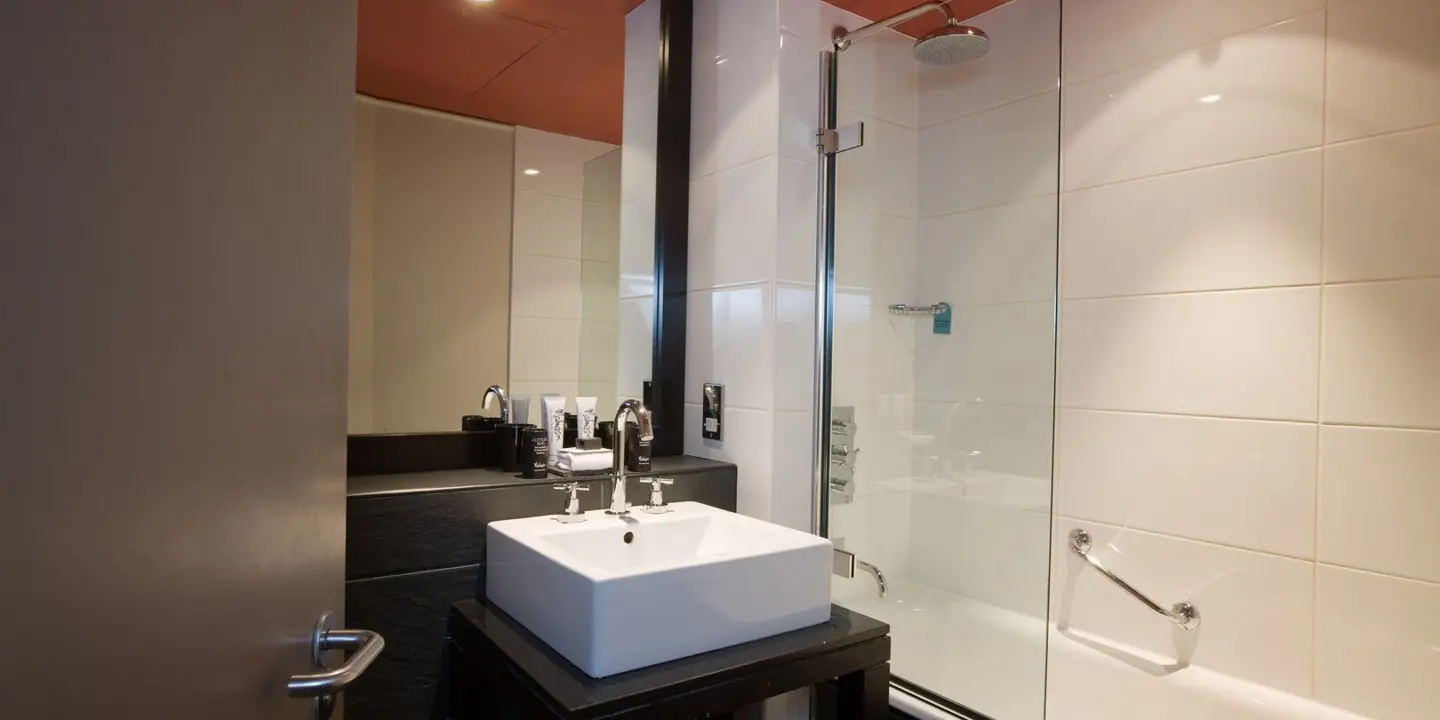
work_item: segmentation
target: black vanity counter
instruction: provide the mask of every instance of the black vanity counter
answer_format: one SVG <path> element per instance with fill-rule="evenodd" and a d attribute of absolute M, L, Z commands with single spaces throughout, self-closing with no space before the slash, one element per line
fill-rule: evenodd
<path fill-rule="evenodd" d="M 492 521 L 551 514 L 562 509 L 564 496 L 551 487 L 557 482 L 575 480 L 591 489 L 579 495 L 584 509 L 598 509 L 609 496 L 612 475 L 527 480 L 496 469 L 466 468 L 404 473 L 370 474 L 378 466 L 414 467 L 389 454 L 373 454 L 363 465 L 352 460 L 352 475 L 348 478 L 345 617 L 348 626 L 378 631 L 386 640 L 386 651 L 346 694 L 346 713 L 350 720 L 428 720 L 432 715 L 441 673 L 446 617 L 452 604 L 484 594 L 485 526 Z M 676 479 L 665 491 L 668 501 L 692 500 L 731 511 L 736 509 L 737 466 L 688 456 L 656 457 L 648 473 L 627 473 L 629 497 L 648 498 L 640 478 L 659 475 Z M 489 433 L 454 434 L 441 439 L 449 447 L 461 441 L 474 446 L 486 442 Z M 393 438 L 403 445 L 436 442 L 424 436 Z M 436 454 L 426 452 L 421 459 L 433 467 Z M 361 439 L 372 445 L 386 436 L 366 436 Z M 444 457 L 460 462 L 461 454 Z"/>
<path fill-rule="evenodd" d="M 450 683 L 451 717 L 460 720 L 503 717 L 586 719 L 593 718 L 691 718 L 718 715 L 778 694 L 834 680 L 836 699 L 828 716 L 869 720 L 887 717 L 890 645 L 888 624 L 833 604 L 828 622 L 770 637 L 600 679 L 590 678 L 500 609 L 474 600 L 456 603 L 448 618 L 452 659 Z"/>

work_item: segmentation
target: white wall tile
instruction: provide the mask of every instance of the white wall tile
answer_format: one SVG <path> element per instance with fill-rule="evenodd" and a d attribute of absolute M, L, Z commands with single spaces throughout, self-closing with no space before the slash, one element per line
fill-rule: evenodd
<path fill-rule="evenodd" d="M 580 340 L 580 321 L 575 319 L 527 318 L 513 322 L 510 331 L 510 343 L 511 357 L 510 376 L 512 384 L 519 380 L 565 381 L 572 384 L 577 382 L 579 376 L 578 363 Z M 515 358 L 524 358 L 525 362 L 515 362 Z"/>
<path fill-rule="evenodd" d="M 1316 623 L 1315 696 L 1320 700 L 1375 718 L 1390 720 L 1431 720 L 1440 704 L 1440 651 L 1440 612 L 1440 586 L 1320 565 L 1316 574 Z"/>
<path fill-rule="evenodd" d="M 774 412 L 774 439 L 773 444 L 774 466 L 770 521 L 809 533 L 811 526 L 812 468 L 813 462 L 813 413 L 807 409 L 799 412 Z"/>
<path fill-rule="evenodd" d="M 1057 517 L 1052 548 L 1051 617 L 1062 629 L 1069 627 L 1160 655 L 1301 695 L 1310 693 L 1314 602 L 1313 563 Z M 1192 632 L 1179 631 L 1111 583 L 1068 549 L 1068 534 L 1078 526 L 1091 533 L 1092 553 L 1118 574 L 1167 604 L 1185 600 L 1193 603 L 1201 613 L 1201 626 Z"/>
<path fill-rule="evenodd" d="M 1324 85 L 1324 12 L 1314 12 L 1283 23 L 1237 35 L 1151 64 L 1064 88 L 1065 189 L 1075 189 L 1313 146 L 1321 143 Z M 1212 103 L 1201 100 L 1218 96 Z"/>
<path fill-rule="evenodd" d="M 1324 562 L 1440 583 L 1440 479 L 1435 470 L 1440 467 L 1440 432 L 1347 427 L 1326 427 L 1322 429 L 1320 475 L 1319 559 Z"/>
<path fill-rule="evenodd" d="M 933 335 L 930 318 L 903 318 L 898 321 L 912 325 L 915 339 L 915 385 L 931 401 L 957 401 L 1038 407 L 1051 405 L 1053 401 L 1055 323 L 1053 302 L 1038 302 L 985 306 L 955 306 L 952 310 L 952 334 Z"/>
<path fill-rule="evenodd" d="M 835 283 L 850 290 L 861 288 L 874 292 L 876 306 L 898 302 L 915 303 L 922 300 L 909 297 L 914 291 L 916 220 L 842 205 L 836 208 L 834 233 Z"/>
<path fill-rule="evenodd" d="M 913 424 L 912 475 L 919 477 L 944 477 L 981 471 L 1040 481 L 1021 504 L 1029 510 L 1042 511 L 1049 507 L 1052 445 L 1054 415 L 1051 406 L 1020 406 L 965 402 L 934 402 L 928 389 L 923 384 L 918 387 Z"/>
<path fill-rule="evenodd" d="M 918 129 L 918 65 L 912 54 L 914 39 L 892 30 L 882 32 L 852 46 L 837 55 L 837 103 L 840 108 L 912 129 Z"/>
<path fill-rule="evenodd" d="M 654 311 L 655 300 L 652 295 L 621 299 L 620 304 L 618 358 L 619 372 L 616 383 L 617 394 L 623 398 L 642 397 L 644 381 L 651 379 Z"/>
<path fill-rule="evenodd" d="M 687 355 L 685 393 L 686 402 L 701 404 L 701 388 L 704 383 L 715 382 L 726 386 L 726 403 L 728 407 L 771 410 L 774 402 L 773 348 L 774 342 L 774 285 L 766 283 L 690 292 L 687 298 L 686 351 Z"/>
<path fill-rule="evenodd" d="M 587 322 L 597 322 L 611 324 L 618 322 L 619 274 L 617 263 L 584 260 L 580 262 L 581 272 L 580 278 L 581 288 L 581 317 Z"/>
<path fill-rule="evenodd" d="M 687 286 L 691 290 L 774 279 L 778 222 L 777 176 L 779 159 L 769 156 L 693 180 L 690 195 L 688 270 Z"/>
<path fill-rule="evenodd" d="M 701 177 L 775 153 L 778 147 L 778 103 L 779 75 L 777 71 L 779 45 L 778 32 L 751 38 L 737 43 L 723 54 L 703 54 L 697 46 L 692 75 L 691 177 Z"/>
<path fill-rule="evenodd" d="M 718 441 L 703 439 L 698 431 L 702 420 L 702 407 L 698 404 L 685 403 L 685 454 L 693 456 L 732 463 L 737 466 L 737 513 L 765 520 L 771 517 L 773 418 L 771 411 L 727 406 L 722 419 L 725 430 L 723 439 Z"/>
<path fill-rule="evenodd" d="M 642 97 L 657 92 L 659 87 L 660 27 L 660 0 L 647 0 L 626 14 L 625 25 L 624 93 L 626 99 Z"/>
<path fill-rule="evenodd" d="M 1440 5 L 1430 0 L 1330 0 L 1328 33 L 1326 139 L 1331 142 L 1440 122 L 1440 46 L 1435 41 L 1435 32 L 1440 26 Z"/>
<path fill-rule="evenodd" d="M 818 159 L 816 133 L 819 126 L 820 72 L 818 55 L 820 44 L 789 33 L 783 33 L 779 54 L 780 76 L 780 113 L 779 146 L 781 156 L 816 164 Z"/>
<path fill-rule="evenodd" d="M 623 106 L 623 143 L 621 149 L 621 200 L 654 199 L 658 140 L 658 89 L 646 95 L 633 98 L 626 96 Z"/>
<path fill-rule="evenodd" d="M 1047 599 L 1047 560 L 1049 549 L 1049 515 L 1043 512 L 1033 512 L 1005 505 L 968 500 L 955 493 L 917 491 L 913 493 L 909 527 L 911 538 L 908 575 L 916 581 L 989 604 L 1038 618 L 1044 617 Z"/>
<path fill-rule="evenodd" d="M 655 291 L 655 256 L 654 252 L 655 234 L 655 202 L 653 198 L 624 201 L 621 206 L 621 242 L 619 258 L 619 267 L 621 282 L 621 297 L 634 297 L 644 295 L 653 295 Z"/>
<path fill-rule="evenodd" d="M 513 236 L 515 240 L 514 252 L 577 259 L 581 258 L 581 248 L 583 203 L 577 199 L 528 191 L 516 191 L 514 202 L 514 219 Z"/>
<path fill-rule="evenodd" d="M 817 44 L 817 51 L 829 42 L 835 27 L 857 28 L 870 22 L 853 13 L 826 2 L 815 0 L 779 0 L 779 17 L 782 27 L 788 31 Z"/>
<path fill-rule="evenodd" d="M 776 410 L 809 412 L 813 410 L 815 334 L 815 290 L 813 286 L 781 284 L 775 286 L 775 308 L 774 406 Z"/>
<path fill-rule="evenodd" d="M 1325 148 L 1325 268 L 1327 281 L 1368 280 L 1440 275 L 1440 211 L 1435 200 L 1440 197 L 1440 125 L 1430 129 L 1371 138 Z"/>
<path fill-rule="evenodd" d="M 586 200 L 582 206 L 582 258 L 586 260 L 613 263 L 618 262 L 620 250 L 620 206 L 618 200 L 612 202 L 592 201 Z"/>
<path fill-rule="evenodd" d="M 955 305 L 986 304 L 1052 300 L 1056 281 L 1057 196 L 1049 195 L 1004 205 L 924 219 L 920 222 L 917 249 L 919 302 L 945 301 Z"/>
<path fill-rule="evenodd" d="M 616 145 L 524 127 L 516 127 L 515 134 L 514 182 L 516 191 L 531 191 L 574 198 L 584 198 L 584 164 L 613 150 Z M 525 175 L 525 169 L 539 170 L 537 175 Z"/>
<path fill-rule="evenodd" d="M 1060 22 L 1060 0 L 1014 0 L 964 22 L 984 30 L 991 40 L 990 50 L 979 59 L 951 66 L 919 65 L 920 126 L 925 127 L 1055 89 L 1059 82 Z"/>
<path fill-rule="evenodd" d="M 1410 427 L 1440 428 L 1440 374 L 1435 373 L 1435 358 L 1440 357 L 1440 279 L 1327 286 L 1325 290 L 1321 398 L 1321 417 L 1325 422 Z"/>
<path fill-rule="evenodd" d="M 1315 494 L 1317 428 L 1310 424 L 1071 410 L 1060 410 L 1056 440 L 1056 514 L 1295 557 L 1313 559 L 1315 554 Z"/>
<path fill-rule="evenodd" d="M 783 157 L 779 162 L 779 185 L 777 194 L 778 212 L 778 229 L 775 272 L 778 280 L 813 284 L 816 279 L 816 262 L 818 171 L 816 165 Z"/>
<path fill-rule="evenodd" d="M 735 52 L 749 41 L 760 35 L 775 37 L 779 31 L 779 12 L 777 0 L 697 0 L 694 4 L 693 39 L 697 62 L 705 56 L 725 55 Z"/>
<path fill-rule="evenodd" d="M 920 134 L 920 168 L 919 203 L 921 218 L 1015 202 L 1019 200 L 1056 193 L 1058 185 L 1059 150 L 1057 144 L 1059 113 L 1058 95 L 1054 92 L 1037 96 L 925 128 Z"/>
<path fill-rule="evenodd" d="M 1066 407 L 1314 421 L 1316 408 L 1319 288 L 1294 288 L 1063 302 L 1060 325 L 1059 404 Z"/>
<path fill-rule="evenodd" d="M 840 110 L 838 123 L 841 127 L 854 122 L 865 122 L 865 145 L 839 154 L 836 160 L 836 203 L 910 219 L 917 216 L 917 190 L 919 161 L 916 131 L 875 117 L 860 115 L 848 110 Z"/>
<path fill-rule="evenodd" d="M 1064 297 L 1074 298 L 1307 284 L 1320 280 L 1322 196 L 1322 151 L 1317 149 L 1068 193 L 1062 198 Z"/>
<path fill-rule="evenodd" d="M 1072 83 L 1143 63 L 1148 60 L 1174 54 L 1181 50 L 1205 44 L 1222 37 L 1265 26 L 1324 7 L 1326 0 L 1066 0 L 1064 16 L 1064 82 Z"/>
<path fill-rule="evenodd" d="M 516 254 L 513 259 L 512 314 L 514 318 L 545 318 L 580 319 L 581 301 L 581 260 L 522 254 Z"/>

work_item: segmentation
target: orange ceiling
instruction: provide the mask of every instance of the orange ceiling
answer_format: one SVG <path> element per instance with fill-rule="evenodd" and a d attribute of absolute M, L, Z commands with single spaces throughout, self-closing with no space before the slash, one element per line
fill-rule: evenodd
<path fill-rule="evenodd" d="M 621 137 L 625 15 L 644 0 L 359 0 L 357 91 L 377 98 L 617 144 Z M 918 4 L 913 0 L 830 0 L 836 5 L 871 19 L 888 16 Z M 952 0 L 951 7 L 963 19 L 1000 5 L 1005 0 Z M 936 12 L 901 25 L 899 30 L 917 36 L 940 26 L 943 18 Z"/>

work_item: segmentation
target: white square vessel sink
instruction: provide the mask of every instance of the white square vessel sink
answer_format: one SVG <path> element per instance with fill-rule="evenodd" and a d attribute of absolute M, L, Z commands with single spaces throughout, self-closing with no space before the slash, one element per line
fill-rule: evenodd
<path fill-rule="evenodd" d="M 694 502 L 676 502 L 668 514 L 649 514 L 637 508 L 623 519 L 598 510 L 585 513 L 586 522 L 563 524 L 548 516 L 493 522 L 487 526 L 486 597 L 592 678 L 600 678 L 825 622 L 830 618 L 831 544 L 830 540 Z"/>

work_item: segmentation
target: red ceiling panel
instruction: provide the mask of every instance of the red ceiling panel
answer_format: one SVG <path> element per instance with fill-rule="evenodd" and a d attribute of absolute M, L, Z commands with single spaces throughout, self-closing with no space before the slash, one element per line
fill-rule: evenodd
<path fill-rule="evenodd" d="M 621 134 L 625 14 L 644 0 L 359 0 L 357 92 L 404 103 L 618 144 Z M 895 14 L 918 4 L 915 0 L 832 0 L 833 4 L 872 20 Z M 1005 0 L 952 0 L 951 8 L 962 20 L 1002 4 Z M 940 26 L 944 20 L 937 12 L 900 25 L 899 30 L 916 37 Z"/>

